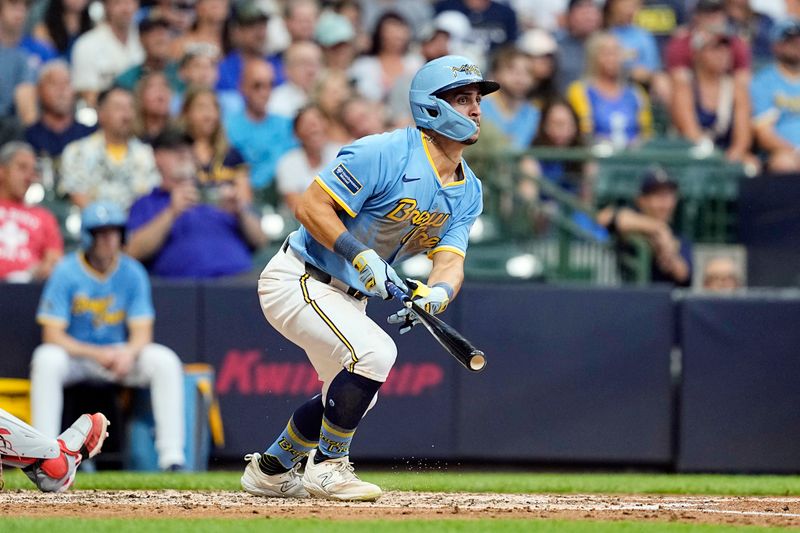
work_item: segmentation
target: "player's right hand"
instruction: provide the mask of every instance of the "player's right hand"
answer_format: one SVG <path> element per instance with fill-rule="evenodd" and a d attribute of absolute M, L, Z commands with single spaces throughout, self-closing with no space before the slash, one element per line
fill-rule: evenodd
<path fill-rule="evenodd" d="M 359 278 L 369 294 L 374 296 L 377 295 L 383 299 L 388 301 L 392 297 L 386 287 L 386 282 L 391 281 L 405 292 L 409 292 L 407 286 L 390 265 L 383 260 L 373 249 L 367 249 L 356 256 L 353 260 L 352 264 L 359 273 Z"/>

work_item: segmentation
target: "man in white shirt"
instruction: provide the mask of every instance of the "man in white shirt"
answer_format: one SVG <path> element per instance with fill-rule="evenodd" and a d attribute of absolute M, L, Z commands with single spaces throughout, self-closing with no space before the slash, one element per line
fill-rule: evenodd
<path fill-rule="evenodd" d="M 105 21 L 83 35 L 75 43 L 72 54 L 73 76 L 74 87 L 89 105 L 95 106 L 98 93 L 111 87 L 116 77 L 129 68 L 143 62 L 144 52 L 140 42 L 138 32 L 132 21 L 139 6 L 138 0 L 104 0 Z"/>
<path fill-rule="evenodd" d="M 310 94 L 318 79 L 322 70 L 323 63 L 322 52 L 318 45 L 310 41 L 302 41 L 291 44 L 284 53 L 284 67 L 287 80 L 273 90 L 269 103 L 269 112 L 293 119 L 299 109 L 308 103 Z"/>

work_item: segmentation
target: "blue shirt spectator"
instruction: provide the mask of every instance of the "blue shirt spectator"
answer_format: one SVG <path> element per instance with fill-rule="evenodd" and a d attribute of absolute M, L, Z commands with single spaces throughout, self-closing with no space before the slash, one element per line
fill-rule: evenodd
<path fill-rule="evenodd" d="M 751 84 L 751 94 L 754 118 L 757 122 L 761 120 L 773 120 L 776 133 L 788 141 L 796 147 L 800 147 L 800 79 L 787 77 L 776 65 L 771 65 L 758 72 L 754 77 Z"/>
<path fill-rule="evenodd" d="M 15 92 L 20 85 L 29 84 L 31 87 L 35 80 L 35 72 L 29 63 L 28 58 L 25 52 L 18 48 L 11 48 L 0 45 L 0 118 L 13 115 L 15 111 Z"/>
<path fill-rule="evenodd" d="M 507 115 L 502 112 L 498 106 L 495 99 L 487 98 L 482 101 L 481 109 L 482 119 L 491 122 L 496 126 L 512 140 L 514 148 L 523 149 L 529 146 L 536 133 L 539 124 L 540 114 L 539 110 L 528 102 L 523 102 L 513 115 Z"/>
<path fill-rule="evenodd" d="M 293 132 L 292 121 L 288 118 L 275 115 L 265 115 L 261 120 L 252 118 L 246 110 L 227 118 L 225 128 L 232 145 L 240 152 L 251 168 L 251 183 L 254 188 L 261 189 L 272 184 L 275 174 L 276 165 L 281 156 L 298 145 Z"/>
<path fill-rule="evenodd" d="M 160 250 L 144 263 L 151 275 L 169 278 L 211 278 L 248 272 L 252 267 L 252 250 L 243 239 L 235 215 L 221 210 L 214 205 L 200 204 L 181 213 L 174 222 L 170 232 Z M 154 189 L 151 193 L 140 198 L 132 205 L 126 229 L 133 234 L 168 209 L 171 202 L 171 193 L 160 187 Z"/>
<path fill-rule="evenodd" d="M 54 130 L 41 120 L 25 130 L 25 140 L 34 147 L 37 155 L 44 155 L 52 158 L 56 158 L 60 156 L 64 148 L 71 142 L 85 137 L 96 131 L 96 127 L 91 127 L 75 122 L 70 123 L 65 130 L 59 131 Z"/>
<path fill-rule="evenodd" d="M 468 17 L 476 40 L 484 42 L 487 48 L 492 51 L 505 44 L 517 42 L 518 34 L 518 27 L 516 14 L 512 8 L 507 5 L 491 0 L 482 0 L 472 1 L 469 6 L 464 0 L 441 0 L 434 5 L 437 14 L 452 10 L 461 12 Z"/>
<path fill-rule="evenodd" d="M 617 36 L 624 50 L 625 56 L 624 68 L 627 70 L 637 67 L 642 67 L 650 71 L 661 70 L 661 62 L 658 47 L 655 38 L 647 31 L 641 28 L 630 25 L 625 26 L 617 26 L 610 29 L 611 33 Z"/>

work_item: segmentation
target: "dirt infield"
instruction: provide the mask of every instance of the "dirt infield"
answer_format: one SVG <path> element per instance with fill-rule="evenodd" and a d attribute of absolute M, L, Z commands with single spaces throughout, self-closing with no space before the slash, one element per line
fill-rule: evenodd
<path fill-rule="evenodd" d="M 246 518 L 297 518 L 312 517 L 328 519 L 416 519 L 480 518 L 563 519 L 676 521 L 692 523 L 785 526 L 800 527 L 800 498 L 773 498 L 689 496 L 501 494 L 388 492 L 376 503 L 342 503 L 319 500 L 287 500 L 260 498 L 240 492 L 162 491 L 75 491 L 57 495 L 18 490 L 0 493 L 0 516 L 59 517 L 117 517 Z"/>

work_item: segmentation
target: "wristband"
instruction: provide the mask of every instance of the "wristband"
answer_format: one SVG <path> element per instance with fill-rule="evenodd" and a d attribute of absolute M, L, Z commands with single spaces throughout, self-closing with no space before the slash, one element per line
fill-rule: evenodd
<path fill-rule="evenodd" d="M 351 264 L 355 258 L 355 257 L 369 248 L 362 243 L 352 235 L 349 231 L 345 231 L 335 241 L 333 248 L 334 252 L 347 259 Z"/>
<path fill-rule="evenodd" d="M 433 287 L 439 287 L 444 289 L 447 294 L 449 300 L 453 300 L 454 291 L 453 287 L 449 284 L 445 282 L 438 282 L 433 285 Z"/>

